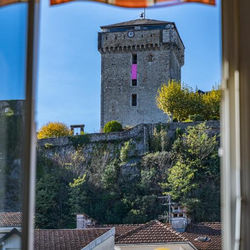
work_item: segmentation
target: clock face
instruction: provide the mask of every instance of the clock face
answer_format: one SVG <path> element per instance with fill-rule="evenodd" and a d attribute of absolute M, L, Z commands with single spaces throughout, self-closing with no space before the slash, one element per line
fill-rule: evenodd
<path fill-rule="evenodd" d="M 128 31 L 127 36 L 130 38 L 134 37 L 134 32 L 132 31 Z"/>

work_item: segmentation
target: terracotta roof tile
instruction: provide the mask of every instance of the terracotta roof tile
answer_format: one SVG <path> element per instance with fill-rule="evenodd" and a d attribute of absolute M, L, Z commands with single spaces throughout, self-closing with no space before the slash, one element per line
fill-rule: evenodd
<path fill-rule="evenodd" d="M 160 243 L 179 242 L 188 242 L 188 240 L 183 236 L 179 233 L 173 230 L 167 226 L 160 222 L 155 220 L 135 228 L 119 236 L 116 236 L 116 244 L 127 244 L 148 243 Z"/>
<path fill-rule="evenodd" d="M 35 229 L 34 249 L 37 250 L 79 250 L 109 230 L 108 228 L 93 228 L 89 229 Z"/>
<path fill-rule="evenodd" d="M 206 250 L 210 249 L 215 250 L 220 250 L 222 249 L 221 236 L 221 223 L 217 222 L 212 223 L 210 222 L 203 222 L 205 223 L 193 224 L 189 225 L 186 230 L 182 235 L 190 241 L 198 250 Z M 201 242 L 196 240 L 199 236 L 206 236 L 212 240 L 205 242 Z"/>
<path fill-rule="evenodd" d="M 145 224 L 104 224 L 106 225 L 102 225 L 99 227 L 103 227 L 107 228 L 106 227 L 110 228 L 115 227 L 115 236 L 116 238 L 130 231 L 142 226 L 143 225 Z"/>
<path fill-rule="evenodd" d="M 22 219 L 21 212 L 0 212 L 0 227 L 21 227 Z"/>
<path fill-rule="evenodd" d="M 115 227 L 116 232 L 115 239 L 117 244 L 125 244 L 148 243 L 156 243 L 179 242 L 190 242 L 199 250 L 221 250 L 221 223 L 217 222 L 211 223 L 203 222 L 205 223 L 193 224 L 189 225 L 184 233 L 179 233 L 172 229 L 171 224 L 164 224 L 157 221 L 152 221 L 145 224 L 129 224 L 107 225 L 102 225 L 105 227 Z M 202 242 L 195 240 L 200 236 L 206 236 L 212 240 L 206 242 Z"/>

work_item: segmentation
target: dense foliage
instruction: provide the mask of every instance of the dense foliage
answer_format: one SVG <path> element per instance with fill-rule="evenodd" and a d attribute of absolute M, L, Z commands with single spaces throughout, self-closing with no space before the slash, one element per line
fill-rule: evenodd
<path fill-rule="evenodd" d="M 158 107 L 164 112 L 174 119 L 178 121 L 183 121 L 187 120 L 189 121 L 193 121 L 200 120 L 198 121 L 211 120 L 218 120 L 220 113 L 221 90 L 213 89 L 206 93 L 202 93 L 198 91 L 192 91 L 192 89 L 186 86 L 182 86 L 181 83 L 171 80 L 167 85 L 165 84 L 158 90 L 158 94 L 156 98 Z"/>
<path fill-rule="evenodd" d="M 71 130 L 64 124 L 60 122 L 49 122 L 40 129 L 37 135 L 38 139 L 42 139 L 46 138 L 57 137 L 68 136 L 72 134 Z"/>
<path fill-rule="evenodd" d="M 59 165 L 54 161 L 47 158 L 40 152 L 37 158 L 37 171 L 36 194 L 36 212 L 35 216 L 36 220 L 36 227 L 41 228 L 64 228 L 71 227 L 72 220 L 70 212 L 69 197 L 70 189 L 69 184 L 69 180 L 73 179 L 73 173 L 66 168 Z"/>
<path fill-rule="evenodd" d="M 209 130 L 204 124 L 200 124 L 195 127 L 189 127 L 186 132 L 173 143 L 173 153 L 175 156 L 175 164 L 169 171 L 167 183 L 167 188 L 172 198 L 182 204 L 187 206 L 189 212 L 193 220 L 198 221 L 220 221 L 220 165 L 218 155 L 218 142 L 216 136 L 208 136 Z"/>
<path fill-rule="evenodd" d="M 204 95 L 203 96 L 204 108 L 203 113 L 206 120 L 210 120 L 214 119 L 215 120 L 219 120 L 220 118 L 220 110 L 221 94 L 222 94 L 220 90 L 212 89 L 214 90 L 212 90 Z"/>
<path fill-rule="evenodd" d="M 122 127 L 121 123 L 120 123 L 117 121 L 110 121 L 106 123 L 103 130 L 105 134 L 106 133 L 115 132 L 119 132 L 123 130 Z"/>
<path fill-rule="evenodd" d="M 36 226 L 40 228 L 63 228 L 75 226 L 75 214 L 84 212 L 102 224 L 117 223 L 143 223 L 156 218 L 160 215 L 166 214 L 166 208 L 158 197 L 167 193 L 171 194 L 173 200 L 187 206 L 193 221 L 204 221 L 219 220 L 220 216 L 219 201 L 220 186 L 219 179 L 219 160 L 217 155 L 218 143 L 216 136 L 212 136 L 210 131 L 205 125 L 201 124 L 183 131 L 177 128 L 175 135 L 172 139 L 168 139 L 168 126 L 159 125 L 154 131 L 150 144 L 150 151 L 143 156 L 136 156 L 136 144 L 131 140 L 123 143 L 122 147 L 114 151 L 110 150 L 110 145 L 100 144 L 91 158 L 87 159 L 83 154 L 80 146 L 73 153 L 63 150 L 64 156 L 53 150 L 54 156 L 49 159 L 43 153 L 39 152 L 37 189 Z"/>
<path fill-rule="evenodd" d="M 20 101 L 11 100 L 13 101 L 3 101 L 3 105 L 7 105 L 0 113 L 0 212 L 5 211 L 21 211 L 22 200 L 21 198 L 22 188 L 21 184 L 22 182 L 23 152 L 24 130 L 24 101 L 18 100 Z"/>

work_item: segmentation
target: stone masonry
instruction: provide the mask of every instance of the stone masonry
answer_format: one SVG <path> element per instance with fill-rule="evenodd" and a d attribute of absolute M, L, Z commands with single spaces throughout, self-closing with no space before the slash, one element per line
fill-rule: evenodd
<path fill-rule="evenodd" d="M 101 55 L 101 129 L 109 120 L 116 120 L 122 123 L 123 126 L 132 126 L 143 123 L 151 123 L 166 122 L 168 118 L 156 105 L 156 98 L 157 92 L 161 85 L 168 82 L 170 79 L 181 80 L 181 67 L 184 63 L 184 46 L 174 23 L 147 19 L 139 19 L 130 21 L 101 27 L 102 31 L 98 35 L 98 48 Z"/>
<path fill-rule="evenodd" d="M 103 143 L 107 143 L 109 144 L 108 148 L 111 149 L 113 144 L 117 144 L 119 150 L 124 143 L 125 142 L 131 140 L 135 146 L 135 150 L 136 156 L 142 156 L 149 151 L 149 145 L 154 133 L 155 128 L 156 128 L 160 125 L 164 125 L 167 132 L 168 139 L 173 139 L 175 135 L 176 129 L 178 128 L 184 131 L 187 127 L 191 126 L 192 127 L 202 122 L 193 122 L 187 123 L 172 122 L 165 124 L 140 124 L 130 129 L 123 131 L 119 132 L 105 133 L 96 133 L 88 134 L 84 135 L 74 136 L 73 137 L 78 138 L 88 137 L 88 141 L 86 141 L 83 145 L 84 156 L 90 155 L 96 145 L 99 145 Z M 57 148 L 58 152 L 66 150 L 67 151 L 74 150 L 72 141 L 72 137 L 58 137 L 60 138 L 54 138 L 42 139 L 38 140 L 38 148 L 47 148 L 47 156 L 54 155 L 50 153 Z M 220 134 L 220 125 L 219 121 L 207 121 L 206 124 L 211 130 L 211 135 Z"/>
<path fill-rule="evenodd" d="M 43 157 L 52 162 L 68 168 L 70 166 L 71 170 L 79 176 L 82 176 L 86 171 L 91 171 L 91 173 L 89 181 L 97 185 L 102 185 L 100 179 L 107 166 L 114 160 L 120 159 L 121 155 L 121 150 L 125 143 L 129 141 L 130 147 L 129 151 L 127 152 L 129 159 L 121 165 L 121 175 L 133 176 L 138 174 L 138 164 L 142 158 L 142 157 L 155 150 L 163 149 L 168 143 L 173 141 L 176 137 L 176 129 L 178 128 L 184 131 L 189 126 L 197 125 L 200 122 L 188 123 L 177 123 L 157 124 L 140 124 L 130 129 L 121 132 L 88 134 L 75 136 L 54 138 L 44 139 L 38 140 L 37 154 L 38 158 Z M 210 121 L 205 124 L 210 128 L 209 133 L 211 136 L 220 134 L 220 125 L 218 121 Z M 164 132 L 159 134 L 159 131 Z"/>

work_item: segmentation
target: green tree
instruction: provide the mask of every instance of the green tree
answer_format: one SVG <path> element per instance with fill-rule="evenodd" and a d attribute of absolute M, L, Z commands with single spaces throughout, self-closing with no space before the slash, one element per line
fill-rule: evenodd
<path fill-rule="evenodd" d="M 192 218 L 195 221 L 220 221 L 220 172 L 218 152 L 218 141 L 216 136 L 210 137 L 210 129 L 206 127 L 204 123 L 193 127 L 188 127 L 187 133 L 185 133 L 175 141 L 173 148 L 173 153 L 175 154 L 176 162 L 174 166 L 169 171 L 167 182 L 168 191 L 174 200 L 188 207 Z"/>
<path fill-rule="evenodd" d="M 189 88 L 188 95 L 188 100 L 186 108 L 187 108 L 188 118 L 193 117 L 191 116 L 195 117 L 199 116 L 200 120 L 199 118 L 200 121 L 204 121 L 203 112 L 205 104 L 203 101 L 203 95 L 201 94 L 197 91 L 194 92 L 190 89 Z"/>
<path fill-rule="evenodd" d="M 202 98 L 204 103 L 203 116 L 204 116 L 206 120 L 219 120 L 220 118 L 220 105 L 221 101 L 222 93 L 220 89 L 214 89 L 209 92 L 203 95 Z"/>
<path fill-rule="evenodd" d="M 60 152 L 54 148 L 50 149 L 43 148 L 39 150 L 38 156 L 36 226 L 42 228 L 75 227 L 75 214 L 84 212 L 102 224 L 125 223 L 143 223 L 156 218 L 165 211 L 158 198 L 165 192 L 169 192 L 174 200 L 188 206 L 192 218 L 197 221 L 219 220 L 219 160 L 217 155 L 218 145 L 217 137 L 211 137 L 210 130 L 202 124 L 195 127 L 190 127 L 186 130 L 176 129 L 174 142 L 168 139 L 168 126 L 159 126 L 154 136 L 154 142 L 150 152 L 142 156 L 135 157 L 135 141 L 126 141 L 121 148 L 119 143 L 112 151 L 109 143 L 104 145 L 99 144 L 93 154 L 89 157 L 83 155 L 83 145 L 76 148 L 72 151 L 64 150 Z M 43 150 L 50 150 L 49 158 L 42 157 Z"/>
<path fill-rule="evenodd" d="M 157 104 L 160 109 L 165 113 L 175 119 L 179 121 L 193 121 L 200 120 L 198 121 L 211 120 L 218 120 L 220 113 L 221 90 L 217 89 L 214 89 L 204 94 L 194 91 L 190 88 L 186 86 L 183 86 L 178 82 L 171 80 L 168 85 L 164 84 L 158 91 L 156 99 Z"/>
<path fill-rule="evenodd" d="M 106 133 L 114 132 L 118 132 L 122 131 L 122 125 L 117 121 L 110 121 L 106 123 L 103 130 L 105 134 Z"/>
<path fill-rule="evenodd" d="M 117 191 L 117 187 L 116 187 L 118 183 L 120 167 L 119 164 L 120 163 L 116 160 L 113 161 L 107 165 L 102 175 L 101 180 L 105 189 L 109 189 L 109 188 L 114 190 L 115 188 Z"/>
<path fill-rule="evenodd" d="M 176 119 L 180 121 L 187 119 L 189 114 L 188 111 L 187 106 L 189 103 L 189 95 L 188 89 L 184 88 L 181 84 L 180 82 L 177 82 L 173 80 L 166 85 L 164 83 L 158 91 L 158 94 L 156 98 L 157 104 L 158 107 L 165 113 L 170 116 L 174 119 Z"/>
<path fill-rule="evenodd" d="M 70 129 L 64 124 L 59 122 L 49 122 L 40 129 L 37 135 L 37 138 L 40 139 L 55 137 L 59 137 L 72 135 L 72 133 Z"/>
<path fill-rule="evenodd" d="M 7 106 L 4 110 L 4 112 L 0 112 L 0 212 L 5 211 L 20 211 L 22 206 L 22 194 L 21 196 L 22 184 L 23 149 L 25 125 L 24 124 L 24 101 L 7 100 L 3 102 Z"/>
<path fill-rule="evenodd" d="M 119 155 L 126 155 L 113 160 L 107 164 L 104 170 L 100 174 L 100 183 L 96 183 L 91 180 L 92 172 L 88 171 L 83 183 L 81 179 L 76 179 L 73 184 L 70 184 L 71 189 L 70 194 L 70 199 L 72 206 L 71 215 L 81 210 L 94 218 L 100 223 L 143 223 L 156 218 L 161 214 L 164 208 L 160 205 L 158 197 L 162 192 L 160 184 L 166 176 L 167 169 L 169 165 L 169 154 L 165 152 L 158 153 L 159 155 L 152 156 L 152 160 L 148 157 L 143 157 L 143 161 L 134 163 L 134 159 L 129 157 L 127 151 L 129 147 L 129 140 L 123 147 L 126 152 L 122 154 L 122 148 Z M 168 158 L 167 160 L 163 158 Z"/>
<path fill-rule="evenodd" d="M 37 228 L 66 228 L 70 226 L 74 220 L 70 213 L 69 194 L 69 188 L 68 183 L 72 178 L 72 174 L 68 174 L 69 170 L 64 169 L 54 164 L 51 160 L 47 159 L 46 160 L 43 156 L 39 156 L 37 165 L 38 171 L 37 181 L 36 188 L 36 206 L 35 223 Z"/>

